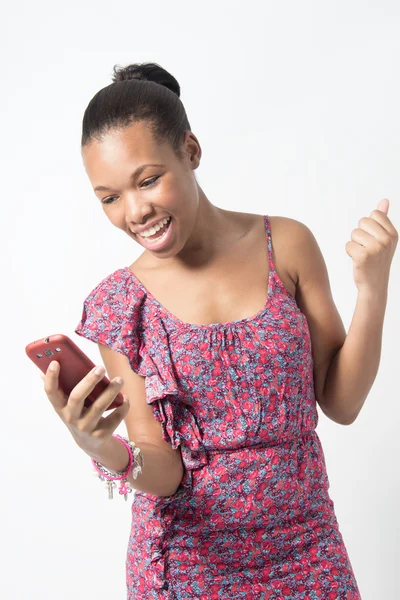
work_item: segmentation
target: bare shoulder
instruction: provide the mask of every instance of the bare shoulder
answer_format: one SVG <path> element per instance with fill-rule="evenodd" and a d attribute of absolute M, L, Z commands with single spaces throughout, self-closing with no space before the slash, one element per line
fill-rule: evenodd
<path fill-rule="evenodd" d="M 326 264 L 316 237 L 308 226 L 304 223 L 298 220 L 291 218 L 279 216 L 270 216 L 271 228 L 271 236 L 274 243 L 279 245 L 280 251 L 285 255 L 285 264 L 296 284 L 304 290 L 307 287 L 314 286 L 318 283 L 325 284 L 325 288 L 329 287 L 329 279 Z"/>
<path fill-rule="evenodd" d="M 296 285 L 296 292 L 299 302 L 303 300 L 300 296 L 305 292 L 307 288 L 314 287 L 317 285 L 325 287 L 325 293 L 330 293 L 328 273 L 322 253 L 316 238 L 310 228 L 304 223 L 296 219 L 280 216 L 270 216 L 271 230 L 271 236 L 277 260 L 281 257 L 287 271 L 290 275 Z"/>
<path fill-rule="evenodd" d="M 271 232 L 271 237 L 276 267 L 278 272 L 280 270 L 286 272 L 297 288 L 299 280 L 299 276 L 301 256 L 300 248 L 306 244 L 308 238 L 308 244 L 313 235 L 309 228 L 302 222 L 292 218 L 281 216 L 269 216 Z"/>
<path fill-rule="evenodd" d="M 268 215 L 270 222 L 272 247 L 275 267 L 280 278 L 290 293 L 294 296 L 296 292 L 298 278 L 297 249 L 306 228 L 300 221 L 286 217 Z M 255 243 L 259 244 L 263 234 L 262 231 L 263 227 L 261 223 L 264 215 L 260 214 L 235 212 L 231 213 L 238 221 L 243 232 L 247 232 L 253 238 Z"/>

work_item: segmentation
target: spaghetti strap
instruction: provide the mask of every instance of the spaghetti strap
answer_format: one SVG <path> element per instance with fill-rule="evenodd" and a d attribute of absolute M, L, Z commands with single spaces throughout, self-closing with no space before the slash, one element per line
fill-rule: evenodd
<path fill-rule="evenodd" d="M 269 263 L 270 273 L 275 272 L 275 267 L 274 263 L 272 245 L 271 230 L 270 223 L 270 219 L 268 215 L 265 215 L 264 219 L 265 221 L 265 225 L 267 240 L 268 255 L 269 259 Z"/>

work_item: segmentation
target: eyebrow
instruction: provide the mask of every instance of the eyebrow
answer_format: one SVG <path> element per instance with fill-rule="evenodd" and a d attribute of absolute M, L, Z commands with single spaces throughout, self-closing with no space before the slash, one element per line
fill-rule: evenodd
<path fill-rule="evenodd" d="M 144 164 L 138 167 L 131 175 L 131 179 L 135 180 L 146 168 L 151 167 L 164 167 L 164 165 L 162 164 L 156 164 L 151 163 L 147 164 Z M 104 186 L 98 186 L 94 188 L 95 193 L 97 191 L 111 191 L 111 189 Z"/>

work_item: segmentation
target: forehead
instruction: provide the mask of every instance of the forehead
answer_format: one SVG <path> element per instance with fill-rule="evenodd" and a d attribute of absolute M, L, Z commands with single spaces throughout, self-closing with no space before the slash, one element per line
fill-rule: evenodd
<path fill-rule="evenodd" d="M 82 149 L 82 158 L 88 175 L 91 180 L 97 179 L 100 184 L 99 178 L 101 174 L 105 174 L 109 170 L 114 172 L 119 171 L 123 172 L 126 168 L 133 169 L 144 163 L 161 163 L 172 159 L 172 152 L 168 143 L 161 144 L 156 141 L 148 125 L 143 122 L 138 122 L 120 130 L 113 130 L 103 136 L 101 141 L 95 140 Z"/>

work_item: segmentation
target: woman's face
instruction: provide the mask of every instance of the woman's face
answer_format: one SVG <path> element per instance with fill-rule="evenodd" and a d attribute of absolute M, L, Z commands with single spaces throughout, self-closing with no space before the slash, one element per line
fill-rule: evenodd
<path fill-rule="evenodd" d="M 142 120 L 120 131 L 115 130 L 105 135 L 101 142 L 95 141 L 81 150 L 85 168 L 96 195 L 101 203 L 105 214 L 114 226 L 124 231 L 138 243 L 158 257 L 165 258 L 175 256 L 183 249 L 194 228 L 199 201 L 199 188 L 193 172 L 200 164 L 201 150 L 198 140 L 191 131 L 187 131 L 182 144 L 182 161 L 177 157 L 168 143 L 159 144 L 155 141 L 149 128 Z M 150 225 L 167 217 L 171 217 L 170 222 L 156 235 L 160 237 L 160 242 L 139 236 L 138 230 L 148 229 Z M 165 229 L 165 235 L 162 240 L 160 235 Z M 144 166 L 149 164 L 158 166 Z"/>

